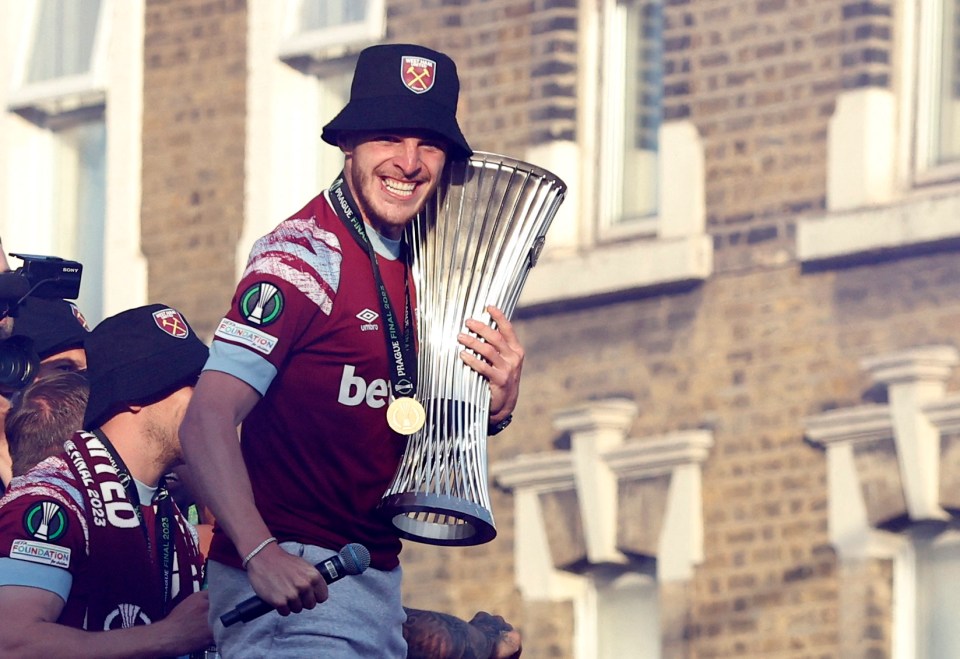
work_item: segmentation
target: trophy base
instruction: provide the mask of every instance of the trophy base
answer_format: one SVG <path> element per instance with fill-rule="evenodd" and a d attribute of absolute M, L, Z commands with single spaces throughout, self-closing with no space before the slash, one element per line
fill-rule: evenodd
<path fill-rule="evenodd" d="M 494 539 L 497 533 L 491 512 L 482 506 L 451 496 L 407 492 L 388 496 L 383 499 L 380 505 L 381 512 L 390 517 L 401 538 L 428 544 L 447 546 L 471 546 L 483 544 Z"/>

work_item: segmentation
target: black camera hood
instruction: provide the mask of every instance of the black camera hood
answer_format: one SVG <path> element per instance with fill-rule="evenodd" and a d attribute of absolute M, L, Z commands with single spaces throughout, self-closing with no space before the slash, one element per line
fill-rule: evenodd
<path fill-rule="evenodd" d="M 13 272 L 0 273 L 0 302 L 16 303 L 28 293 L 30 288 L 30 282 L 24 275 Z"/>

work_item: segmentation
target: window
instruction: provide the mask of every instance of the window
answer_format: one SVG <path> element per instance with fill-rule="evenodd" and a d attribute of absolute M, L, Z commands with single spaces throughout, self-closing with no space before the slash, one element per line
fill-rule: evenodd
<path fill-rule="evenodd" d="M 101 0 L 45 0 L 27 4 L 19 16 L 25 37 L 14 60 L 12 87 L 6 106 L 27 121 L 21 128 L 25 153 L 30 152 L 31 181 L 23 188 L 11 182 L 11 192 L 21 195 L 32 221 L 26 232 L 15 232 L 7 238 L 6 246 L 13 251 L 51 254 L 79 261 L 85 266 L 77 304 L 92 323 L 103 317 L 103 265 L 106 228 L 107 134 L 105 119 L 106 88 L 104 66 L 107 17 Z"/>
<path fill-rule="evenodd" d="M 102 293 L 106 198 L 106 127 L 102 119 L 75 123 L 54 132 L 54 183 L 53 187 L 54 215 L 60 222 L 56 229 L 56 241 L 52 248 L 56 255 L 66 255 L 82 263 L 84 267 L 78 307 L 92 318 L 103 318 L 103 297 Z"/>
<path fill-rule="evenodd" d="M 917 163 L 921 171 L 960 160 L 960 12 L 955 0 L 936 0 L 923 4 L 920 20 L 921 30 L 918 84 L 919 97 Z"/>
<path fill-rule="evenodd" d="M 960 574 L 960 536 L 953 530 L 935 538 L 915 541 L 916 571 L 916 603 L 917 657 L 941 657 L 956 656 L 960 649 L 960 628 L 954 622 L 954 613 L 960 609 L 960 594 L 956 587 Z"/>
<path fill-rule="evenodd" d="M 8 107 L 22 111 L 36 120 L 85 107 L 103 105 L 104 89 L 102 78 L 105 16 L 99 0 L 42 0 L 36 3 L 26 3 L 29 8 L 22 16 L 25 27 L 24 33 L 29 36 L 22 46 L 12 86 L 14 90 L 8 99 Z"/>
<path fill-rule="evenodd" d="M 282 58 L 299 58 L 311 54 L 317 61 L 335 56 L 337 50 L 360 44 L 366 45 L 382 38 L 385 27 L 384 0 L 287 0 L 287 28 L 280 54 Z"/>
<path fill-rule="evenodd" d="M 35 38 L 27 70 L 27 83 L 33 83 L 89 74 L 91 68 L 94 39 L 100 12 L 100 0 L 69 2 L 65 0 L 47 0 L 40 5 Z"/>
<path fill-rule="evenodd" d="M 250 28 L 249 65 L 248 156 L 246 220 L 237 248 L 237 266 L 242 270 L 254 241 L 330 184 L 343 166 L 342 153 L 321 140 L 322 127 L 338 113 L 347 102 L 356 58 L 362 49 L 383 39 L 385 32 L 385 0 L 248 0 L 248 12 Z"/>
<path fill-rule="evenodd" d="M 348 101 L 351 81 L 357 55 L 362 48 L 381 39 L 385 29 L 385 14 L 383 0 L 288 0 L 287 32 L 280 48 L 280 57 L 316 80 L 317 117 L 322 121 L 316 132 L 318 137 L 323 123 L 333 118 Z M 325 188 L 342 168 L 342 159 L 337 151 L 327 148 L 318 148 L 317 172 L 319 185 Z"/>
<path fill-rule="evenodd" d="M 894 76 L 891 84 L 853 88 L 838 94 L 828 133 L 827 214 L 800 218 L 797 228 L 797 255 L 804 264 L 826 267 L 878 254 L 889 256 L 920 246 L 955 241 L 960 234 L 956 220 L 957 186 L 960 175 L 960 14 L 956 0 L 933 0 L 918 2 L 902 0 L 891 7 L 873 4 L 879 22 L 872 33 L 883 34 L 888 19 Z"/>
<path fill-rule="evenodd" d="M 625 657 L 641 657 L 645 659 L 655 659 L 661 656 L 661 634 L 659 607 L 659 590 L 655 575 L 642 575 L 634 573 L 627 573 L 614 580 L 597 584 L 597 659 L 617 659 Z"/>
<path fill-rule="evenodd" d="M 355 58 L 342 58 L 326 67 L 324 75 L 316 78 L 319 110 L 316 116 L 320 118 L 317 134 L 319 137 L 321 126 L 336 116 L 349 100 L 351 82 L 356 60 Z M 317 150 L 317 162 L 318 186 L 326 189 L 343 167 L 343 157 L 340 151 L 319 141 L 320 146 Z"/>
<path fill-rule="evenodd" d="M 663 285 L 696 286 L 713 272 L 713 240 L 706 234 L 705 153 L 698 127 L 682 117 L 666 119 L 664 111 L 666 58 L 665 53 L 666 25 L 663 0 L 579 0 L 578 7 L 577 70 L 580 74 L 576 108 L 576 140 L 557 139 L 532 146 L 520 157 L 555 173 L 568 184 L 567 196 L 550 227 L 543 255 L 529 277 L 517 306 L 534 314 L 540 308 L 608 295 L 659 290 Z"/>
<path fill-rule="evenodd" d="M 601 95 L 602 111 L 600 150 L 604 187 L 600 200 L 601 229 L 616 225 L 636 227 L 647 219 L 647 232 L 656 231 L 655 217 L 658 211 L 658 171 L 659 129 L 662 122 L 663 83 L 662 78 L 662 50 L 663 16 L 659 0 L 607 0 L 604 15 L 603 83 Z"/>

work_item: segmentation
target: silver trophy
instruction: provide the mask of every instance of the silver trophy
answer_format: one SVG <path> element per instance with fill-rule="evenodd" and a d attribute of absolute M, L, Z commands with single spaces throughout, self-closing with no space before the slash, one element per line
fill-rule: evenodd
<path fill-rule="evenodd" d="M 493 304 L 511 318 L 530 269 L 536 264 L 549 226 L 565 195 L 566 185 L 553 174 L 536 166 L 500 155 L 476 152 L 469 160 L 449 162 L 435 196 L 408 229 L 411 274 L 417 288 L 418 386 L 416 398 L 423 406 L 425 425 L 410 436 L 394 481 L 382 498 L 380 509 L 391 518 L 401 537 L 430 544 L 454 546 L 479 545 L 497 536 L 489 499 L 487 467 L 487 436 L 490 396 L 488 381 L 460 361 L 459 353 L 465 348 L 456 340 L 468 317 L 491 323 L 485 306 Z"/>

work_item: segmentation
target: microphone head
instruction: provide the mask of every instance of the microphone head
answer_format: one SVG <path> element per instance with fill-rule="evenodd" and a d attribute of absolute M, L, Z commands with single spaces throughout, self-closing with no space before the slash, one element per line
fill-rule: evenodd
<path fill-rule="evenodd" d="M 345 573 L 352 575 L 356 575 L 361 573 L 369 567 L 371 560 L 369 550 L 361 544 L 357 543 L 350 543 L 342 548 L 339 554 Z"/>

